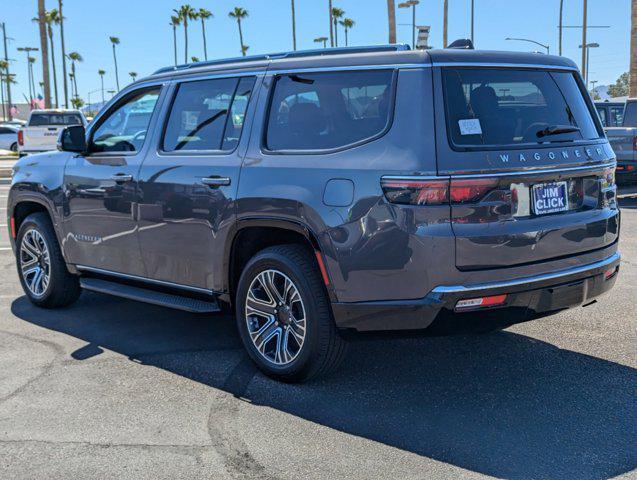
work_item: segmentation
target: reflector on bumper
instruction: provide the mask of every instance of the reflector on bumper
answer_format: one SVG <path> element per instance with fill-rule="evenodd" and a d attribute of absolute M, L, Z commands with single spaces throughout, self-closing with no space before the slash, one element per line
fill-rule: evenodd
<path fill-rule="evenodd" d="M 508 295 L 504 294 L 503 295 L 499 295 L 483 297 L 468 299 L 459 300 L 456 304 L 455 309 L 458 311 L 479 308 L 489 307 L 503 305 Z"/>

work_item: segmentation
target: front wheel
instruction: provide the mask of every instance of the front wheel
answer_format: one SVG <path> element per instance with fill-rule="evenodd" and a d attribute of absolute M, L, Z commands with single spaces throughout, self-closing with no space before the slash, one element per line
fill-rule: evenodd
<path fill-rule="evenodd" d="M 19 278 L 24 291 L 31 302 L 38 306 L 46 308 L 54 308 L 66 306 L 76 301 L 81 292 L 78 279 L 69 273 L 64 260 L 51 222 L 47 214 L 40 212 L 29 215 L 20 226 L 16 240 L 16 246 L 17 266 Z"/>
<path fill-rule="evenodd" d="M 300 382 L 329 373 L 337 367 L 345 356 L 347 343 L 340 336 L 333 321 L 328 298 L 314 259 L 306 249 L 297 245 L 282 245 L 268 248 L 260 252 L 249 261 L 242 273 L 237 290 L 236 313 L 237 324 L 243 343 L 252 359 L 263 372 L 276 379 L 288 382 Z"/>

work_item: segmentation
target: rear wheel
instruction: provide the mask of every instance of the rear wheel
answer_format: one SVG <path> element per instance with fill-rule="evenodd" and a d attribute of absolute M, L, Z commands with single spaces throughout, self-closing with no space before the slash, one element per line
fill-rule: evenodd
<path fill-rule="evenodd" d="M 13 143 L 12 145 L 11 143 L 10 150 L 13 152 L 17 152 L 18 150 L 18 145 L 17 143 Z"/>
<path fill-rule="evenodd" d="M 268 248 L 260 252 L 249 261 L 242 273 L 237 290 L 236 315 L 238 328 L 243 342 L 251 358 L 264 373 L 277 379 L 288 382 L 301 382 L 333 371 L 343 359 L 346 351 L 346 343 L 339 334 L 333 321 L 328 297 L 313 258 L 305 248 L 297 245 L 283 245 Z"/>
<path fill-rule="evenodd" d="M 76 301 L 81 292 L 78 279 L 69 273 L 64 260 L 51 222 L 47 214 L 40 212 L 29 215 L 20 226 L 16 240 L 17 264 L 19 278 L 24 291 L 31 302 L 38 306 L 46 308 L 55 308 L 67 306 Z"/>

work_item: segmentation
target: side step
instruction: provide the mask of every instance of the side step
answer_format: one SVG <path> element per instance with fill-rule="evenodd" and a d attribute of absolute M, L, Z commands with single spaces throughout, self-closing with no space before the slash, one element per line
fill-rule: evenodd
<path fill-rule="evenodd" d="M 205 301 L 146 289 L 95 278 L 80 278 L 80 284 L 83 289 L 152 304 L 196 313 L 208 313 L 219 312 L 220 308 L 216 301 Z"/>

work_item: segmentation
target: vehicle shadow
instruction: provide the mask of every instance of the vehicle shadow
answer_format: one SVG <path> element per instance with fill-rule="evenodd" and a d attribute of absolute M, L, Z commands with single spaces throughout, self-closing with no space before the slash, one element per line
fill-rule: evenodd
<path fill-rule="evenodd" d="M 22 297 L 12 303 L 12 313 L 25 321 L 84 340 L 88 344 L 71 355 L 79 361 L 102 353 L 102 347 L 127 356 L 133 361 L 163 369 L 218 389 L 222 389 L 256 404 L 265 405 L 315 423 L 487 475 L 513 479 L 542 478 L 594 479 L 614 477 L 637 467 L 637 371 L 633 368 L 562 348 L 507 331 L 483 335 L 354 341 L 344 367 L 329 378 L 301 385 L 278 384 L 257 373 L 246 357 L 224 380 L 207 374 L 206 360 L 193 352 L 232 350 L 234 356 L 241 345 L 232 319 L 228 315 L 211 319 L 85 292 L 79 302 L 67 310 L 42 312 Z"/>

